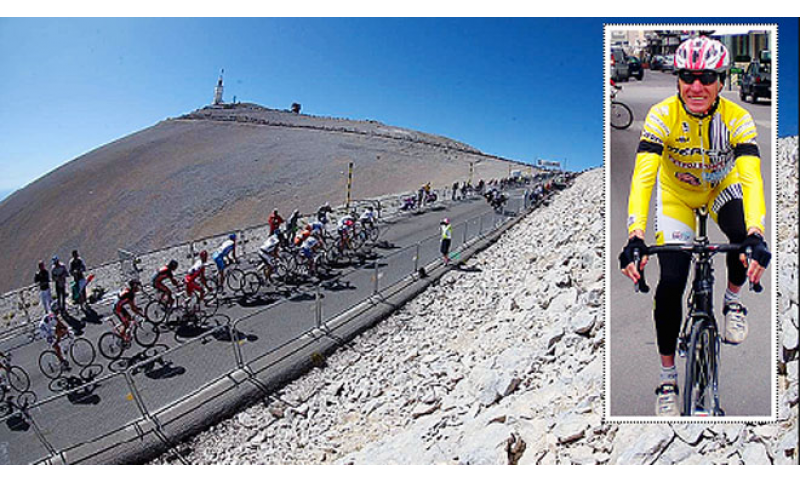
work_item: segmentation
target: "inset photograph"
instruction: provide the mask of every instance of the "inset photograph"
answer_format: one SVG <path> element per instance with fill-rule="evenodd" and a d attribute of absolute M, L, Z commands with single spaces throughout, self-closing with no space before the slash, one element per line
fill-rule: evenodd
<path fill-rule="evenodd" d="M 608 25 L 605 29 L 606 73 L 607 307 L 608 332 L 606 350 L 606 418 L 614 420 L 683 419 L 766 420 L 776 418 L 776 342 L 774 272 L 774 199 L 777 73 L 777 27 L 770 25 Z"/>

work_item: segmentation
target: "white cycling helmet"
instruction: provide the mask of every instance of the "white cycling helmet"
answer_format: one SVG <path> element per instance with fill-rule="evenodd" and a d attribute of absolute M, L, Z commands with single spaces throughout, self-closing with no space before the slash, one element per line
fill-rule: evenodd
<path fill-rule="evenodd" d="M 679 46 L 674 56 L 674 67 L 676 71 L 683 70 L 690 70 L 694 71 L 709 70 L 719 73 L 726 73 L 730 65 L 730 56 L 728 50 L 721 42 L 705 37 L 697 37 L 685 41 Z"/>

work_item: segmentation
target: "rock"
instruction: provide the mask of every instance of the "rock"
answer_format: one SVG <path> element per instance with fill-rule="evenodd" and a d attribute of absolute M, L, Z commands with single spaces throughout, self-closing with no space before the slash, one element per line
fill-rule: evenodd
<path fill-rule="evenodd" d="M 559 444 L 565 444 L 573 442 L 583 438 L 589 426 L 589 424 L 586 419 L 579 415 L 571 413 L 561 417 L 553 430 L 553 432 Z"/>
<path fill-rule="evenodd" d="M 572 331 L 576 333 L 581 335 L 585 335 L 589 333 L 594 326 L 595 318 L 594 314 L 583 311 L 576 314 L 573 318 L 571 322 Z"/>
<path fill-rule="evenodd" d="M 651 464 L 659 455 L 673 440 L 675 435 L 671 428 L 668 424 L 655 424 L 644 426 L 632 425 L 622 426 L 614 441 L 614 447 L 608 463 L 615 464 Z"/>
<path fill-rule="evenodd" d="M 747 465 L 772 465 L 772 462 L 768 455 L 767 450 L 763 444 L 754 442 L 746 445 L 742 454 L 742 461 Z"/>

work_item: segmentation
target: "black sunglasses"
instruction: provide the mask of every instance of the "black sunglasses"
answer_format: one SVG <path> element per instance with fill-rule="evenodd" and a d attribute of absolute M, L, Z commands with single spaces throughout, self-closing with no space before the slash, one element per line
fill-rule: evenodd
<path fill-rule="evenodd" d="M 707 86 L 712 84 L 719 79 L 719 74 L 713 71 L 707 70 L 699 72 L 694 72 L 687 70 L 679 70 L 678 76 L 683 83 L 692 84 L 696 80 L 700 80 L 701 84 Z"/>

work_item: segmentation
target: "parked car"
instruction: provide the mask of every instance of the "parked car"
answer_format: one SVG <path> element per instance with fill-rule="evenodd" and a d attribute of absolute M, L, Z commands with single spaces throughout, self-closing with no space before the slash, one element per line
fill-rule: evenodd
<path fill-rule="evenodd" d="M 629 69 L 629 76 L 634 77 L 640 81 L 643 79 L 644 71 L 641 61 L 635 57 L 628 57 L 627 61 Z"/>
<path fill-rule="evenodd" d="M 612 47 L 611 52 L 611 58 L 610 62 L 611 66 L 611 79 L 617 82 L 622 82 L 627 81 L 630 76 L 629 70 L 624 51 L 621 47 Z"/>
<path fill-rule="evenodd" d="M 662 70 L 664 62 L 664 56 L 658 55 L 655 56 L 650 59 L 650 69 L 655 71 Z"/>
<path fill-rule="evenodd" d="M 752 103 L 756 103 L 758 98 L 766 98 L 771 99 L 771 62 L 755 60 L 748 65 L 741 78 L 740 95 L 740 99 L 744 101 L 749 96 Z"/>
<path fill-rule="evenodd" d="M 664 61 L 662 65 L 662 71 L 665 72 L 670 72 L 675 75 L 677 75 L 677 73 L 674 69 L 674 55 L 668 55 L 664 57 Z"/>

